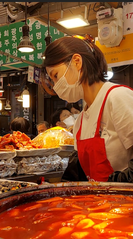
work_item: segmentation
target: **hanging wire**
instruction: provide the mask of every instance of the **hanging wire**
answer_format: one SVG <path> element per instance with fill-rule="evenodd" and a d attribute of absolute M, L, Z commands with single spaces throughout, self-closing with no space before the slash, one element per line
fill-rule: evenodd
<path fill-rule="evenodd" d="M 48 37 L 49 35 L 49 1 L 48 3 Z"/>
<path fill-rule="evenodd" d="M 25 2 L 25 24 L 27 24 L 27 2 Z"/>
<path fill-rule="evenodd" d="M 97 6 L 98 7 L 98 9 L 96 9 L 96 5 L 100 3 L 96 2 L 93 7 L 93 10 L 94 12 L 98 12 L 99 11 L 99 5 Z M 96 9 L 96 10 L 95 9 Z"/>
<path fill-rule="evenodd" d="M 117 71 L 117 69 L 115 72 L 113 68 L 113 71 L 114 73 L 118 73 L 125 70 L 126 69 L 131 65 L 127 65 L 126 67 L 122 68 L 122 69 Z"/>
<path fill-rule="evenodd" d="M 52 41 L 52 37 L 50 35 L 50 29 L 49 31 L 50 27 L 49 12 L 49 1 L 48 4 L 48 34 L 45 38 L 44 41 L 45 39 L 46 45 L 47 47 Z"/>

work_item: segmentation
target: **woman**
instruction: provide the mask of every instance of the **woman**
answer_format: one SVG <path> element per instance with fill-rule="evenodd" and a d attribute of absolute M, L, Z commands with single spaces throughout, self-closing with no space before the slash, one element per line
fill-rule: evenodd
<path fill-rule="evenodd" d="M 76 103 L 67 103 L 66 107 L 69 109 L 72 114 L 75 120 L 76 118 L 77 120 L 78 115 L 79 117 L 80 112 L 80 108 L 78 102 L 74 102 Z"/>
<path fill-rule="evenodd" d="M 59 127 L 67 128 L 71 133 L 73 130 L 73 126 L 75 121 L 68 108 L 64 107 L 57 109 L 53 114 L 51 119 L 51 123 L 52 127 L 57 126 L 61 126 Z"/>
<path fill-rule="evenodd" d="M 47 121 L 44 121 L 40 122 L 37 126 L 37 130 L 38 134 L 39 134 L 46 131 L 48 128 L 49 130 L 49 123 Z"/>
<path fill-rule="evenodd" d="M 88 180 L 103 181 L 107 181 L 110 174 L 111 174 L 115 171 L 121 171 L 127 168 L 129 160 L 133 157 L 133 109 L 132 105 L 133 99 L 133 91 L 127 87 L 122 86 L 106 81 L 105 79 L 107 71 L 107 65 L 103 54 L 97 46 L 87 40 L 83 40 L 73 37 L 63 37 L 53 42 L 46 48 L 45 55 L 44 66 L 48 74 L 54 82 L 54 89 L 59 97 L 70 102 L 75 102 L 81 99 L 85 99 L 86 105 L 80 114 L 75 123 L 74 127 L 75 149 L 78 150 L 78 155 L 80 163 L 88 179 Z"/>
<path fill-rule="evenodd" d="M 10 125 L 10 126 L 11 131 L 19 131 L 26 134 L 28 133 L 30 126 L 30 125 L 29 121 L 22 117 L 15 117 L 17 118 L 13 119 Z"/>
<path fill-rule="evenodd" d="M 17 117 L 13 119 L 10 124 L 10 128 L 11 132 L 14 131 L 19 131 L 26 134 L 26 135 L 32 139 L 35 137 L 34 135 L 29 133 L 30 125 L 29 121 L 26 119 L 22 117 Z"/>

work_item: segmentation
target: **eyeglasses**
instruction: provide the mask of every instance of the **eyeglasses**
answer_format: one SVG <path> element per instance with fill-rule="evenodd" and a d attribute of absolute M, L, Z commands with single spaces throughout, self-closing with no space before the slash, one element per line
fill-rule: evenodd
<path fill-rule="evenodd" d="M 89 47 L 92 52 L 94 52 L 94 44 L 93 46 L 94 42 L 94 39 L 92 35 L 88 34 L 84 35 L 86 36 L 77 35 L 73 35 L 72 37 L 80 39 L 84 41 Z"/>

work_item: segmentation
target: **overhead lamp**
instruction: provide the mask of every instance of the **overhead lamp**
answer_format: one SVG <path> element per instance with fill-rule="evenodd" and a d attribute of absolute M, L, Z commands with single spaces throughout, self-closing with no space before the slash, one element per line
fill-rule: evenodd
<path fill-rule="evenodd" d="M 21 52 L 27 53 L 32 52 L 36 49 L 35 48 L 34 46 L 29 39 L 29 26 L 27 24 L 27 2 L 25 2 L 25 24 L 26 25 L 22 26 L 22 30 L 23 38 L 22 40 L 17 47 L 17 49 Z"/>
<path fill-rule="evenodd" d="M 56 22 L 64 27 L 68 29 L 73 28 L 85 26 L 90 25 L 87 19 L 84 19 L 81 15 L 77 15 L 79 16 L 76 16 L 69 18 L 58 19 Z"/>
<path fill-rule="evenodd" d="M 0 89 L 0 93 L 3 93 L 5 91 L 2 89 Z"/>
<path fill-rule="evenodd" d="M 30 96 L 27 86 L 26 86 L 22 94 L 23 96 L 23 107 L 25 108 L 29 108 L 30 106 Z"/>
<path fill-rule="evenodd" d="M 11 108 L 10 101 L 8 99 L 6 102 L 5 110 L 11 110 Z"/>
<path fill-rule="evenodd" d="M 67 18 L 63 18 L 62 14 L 63 12 L 62 10 L 61 12 L 61 18 L 56 21 L 57 23 L 68 29 L 73 28 L 85 26 L 90 25 L 90 24 L 87 19 L 87 6 L 85 6 L 85 17 L 83 18 L 84 17 L 80 15 L 74 16 Z"/>
<path fill-rule="evenodd" d="M 107 74 L 108 75 L 104 78 L 109 81 L 113 76 L 114 74 L 111 67 L 108 67 Z"/>
<path fill-rule="evenodd" d="M 2 110 L 2 101 L 0 99 L 0 110 Z"/>
<path fill-rule="evenodd" d="M 23 96 L 21 95 L 17 97 L 17 101 L 19 102 L 23 102 Z"/>

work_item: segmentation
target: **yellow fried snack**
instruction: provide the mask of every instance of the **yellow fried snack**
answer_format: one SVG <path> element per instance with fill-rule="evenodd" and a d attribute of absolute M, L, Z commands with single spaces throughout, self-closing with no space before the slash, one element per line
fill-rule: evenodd
<path fill-rule="evenodd" d="M 32 141 L 36 143 L 37 145 L 41 145 L 42 148 L 55 148 L 60 146 L 61 145 L 74 145 L 74 141 L 73 134 L 72 134 L 66 129 L 58 126 L 49 129 L 35 137 Z"/>

